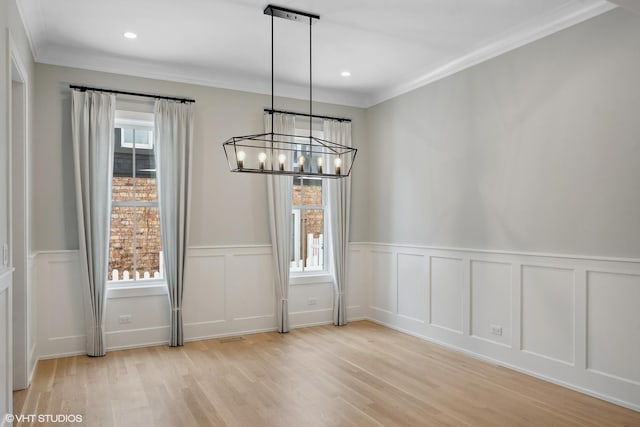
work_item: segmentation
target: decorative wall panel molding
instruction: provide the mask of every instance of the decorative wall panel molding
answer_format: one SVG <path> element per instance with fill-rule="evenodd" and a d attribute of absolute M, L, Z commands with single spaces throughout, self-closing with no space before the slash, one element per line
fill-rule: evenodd
<path fill-rule="evenodd" d="M 271 245 L 252 245 L 243 246 L 191 247 L 188 252 L 185 290 L 183 304 L 185 340 L 191 341 L 275 330 L 275 298 L 271 270 Z M 43 359 L 85 353 L 84 317 L 82 309 L 82 290 L 79 283 L 79 263 L 77 251 L 48 251 L 35 254 L 33 258 L 34 282 L 38 302 L 36 358 Z M 134 290 L 119 289 L 111 292 L 114 297 L 108 297 L 105 318 L 107 349 L 112 350 L 167 344 L 169 323 L 167 292 L 154 288 Z M 292 328 L 332 323 L 333 283 L 313 283 L 315 284 L 291 286 L 289 300 L 291 309 L 290 320 Z M 348 318 L 361 319 L 366 316 L 365 283 L 355 269 L 360 270 L 364 262 L 360 250 L 352 250 L 350 275 L 356 283 L 348 292 Z M 122 315 L 127 319 L 123 324 Z M 310 305 L 310 299 L 316 303 Z"/>
<path fill-rule="evenodd" d="M 640 411 L 640 309 L 640 260 L 632 259 L 587 257 L 551 254 L 524 254 L 509 252 L 369 243 L 352 243 L 351 247 L 360 251 L 362 281 L 370 284 L 368 317 L 374 321 L 396 329 L 544 379 Z M 424 316 L 428 321 L 424 323 L 417 320 Z"/>

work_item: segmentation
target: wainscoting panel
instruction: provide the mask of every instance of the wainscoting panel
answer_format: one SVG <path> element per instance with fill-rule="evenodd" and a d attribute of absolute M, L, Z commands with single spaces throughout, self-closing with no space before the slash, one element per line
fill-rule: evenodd
<path fill-rule="evenodd" d="M 11 292 L 12 280 L 12 270 L 4 269 L 0 271 L 0 418 L 0 423 L 4 422 L 6 415 L 12 413 L 13 390 L 12 381 L 13 376 L 12 372 L 12 341 L 11 337 L 12 325 L 12 296 Z"/>
<path fill-rule="evenodd" d="M 370 266 L 361 268 L 362 277 L 371 284 L 368 288 L 370 305 L 368 316 L 373 321 L 407 333 L 472 355 L 636 410 L 640 410 L 640 283 L 640 260 L 587 257 L 547 254 L 533 254 L 376 243 L 353 243 L 361 252 L 361 260 L 368 260 Z M 411 319 L 425 316 L 426 324 Z M 427 284 L 420 286 L 424 273 L 428 279 Z M 422 268 L 421 259 L 427 260 L 427 269 Z M 397 312 L 394 305 L 397 296 Z"/>
<path fill-rule="evenodd" d="M 183 307 L 185 341 L 189 341 L 271 330 L 275 330 L 275 295 L 271 271 L 271 245 L 253 246 L 193 247 L 187 253 L 186 280 Z M 78 251 L 37 252 L 33 258 L 33 277 L 37 304 L 37 344 L 34 348 L 34 358 L 44 359 L 85 353 L 85 339 L 82 291 L 79 281 Z M 169 305 L 166 290 L 162 285 L 143 288 L 109 290 L 105 314 L 107 349 L 112 350 L 167 344 L 169 334 Z M 326 282 L 291 286 L 289 299 L 291 328 L 332 322 L 333 282 Z M 358 271 L 368 267 L 368 252 L 356 247 L 351 252 L 350 277 L 355 278 L 353 286 L 348 290 L 348 319 L 363 319 L 367 311 L 365 286 L 367 282 Z"/>
<path fill-rule="evenodd" d="M 574 270 L 568 269 L 527 265 L 522 265 L 522 350 L 552 359 L 570 364 L 574 363 Z"/>
<path fill-rule="evenodd" d="M 587 329 L 587 368 L 592 371 L 612 378 L 630 382 L 640 387 L 640 275 L 589 271 L 587 278 L 587 304 L 588 308 Z"/>
<path fill-rule="evenodd" d="M 420 323 L 426 323 L 427 309 L 427 290 L 429 278 L 428 273 L 428 259 L 421 254 L 405 253 L 397 253 L 397 259 L 398 307 L 398 316 Z"/>
<path fill-rule="evenodd" d="M 241 254 L 230 256 L 227 288 L 229 297 L 227 301 L 229 320 L 235 320 L 270 319 L 272 324 L 275 318 L 274 285 L 272 278 L 271 256 L 268 252 L 263 254 Z"/>
<path fill-rule="evenodd" d="M 433 256 L 431 259 L 430 302 L 430 325 L 463 334 L 464 285 L 463 280 L 463 266 L 462 259 L 455 258 L 437 257 Z"/>
<path fill-rule="evenodd" d="M 351 243 L 347 316 L 351 319 L 367 318 L 390 327 L 634 409 L 640 410 L 639 334 L 640 326 L 640 260 L 497 252 L 402 245 Z M 275 328 L 275 299 L 271 277 L 270 245 L 260 246 L 191 248 L 188 253 L 187 278 L 184 306 L 186 340 L 193 340 L 251 333 Z M 84 353 L 84 326 L 77 251 L 39 252 L 34 258 L 34 286 L 37 308 L 37 357 L 45 358 Z M 168 305 L 166 294 L 156 289 L 146 295 L 133 294 L 110 297 L 107 304 L 107 342 L 110 349 L 125 348 L 165 343 L 168 336 Z M 330 322 L 333 293 L 332 283 L 309 284 L 290 287 L 291 327 Z M 131 314 L 131 323 L 119 323 L 121 314 Z M 493 326 L 502 327 L 502 335 L 491 332 Z"/>
<path fill-rule="evenodd" d="M 395 267 L 394 259 L 395 257 L 393 253 L 389 251 L 372 250 L 370 255 L 371 261 L 371 282 L 372 290 L 370 302 L 370 306 L 373 310 L 388 314 L 392 314 L 396 306 L 396 283 L 394 271 Z"/>
<path fill-rule="evenodd" d="M 347 303 L 347 318 L 356 319 L 366 318 L 368 312 L 367 303 L 367 290 L 369 282 L 368 269 L 369 265 L 367 257 L 369 252 L 363 251 L 358 247 L 351 247 L 349 254 L 349 260 L 348 283 L 346 299 Z"/>
<path fill-rule="evenodd" d="M 201 254 L 194 255 L 193 251 L 188 259 L 188 265 L 186 271 L 186 283 L 192 284 L 185 289 L 183 303 L 183 314 L 185 324 L 193 324 L 207 322 L 222 322 L 226 320 L 225 307 L 225 293 L 226 255 L 213 255 L 205 256 Z"/>
<path fill-rule="evenodd" d="M 473 260 L 471 260 L 471 321 L 470 332 L 473 337 L 504 345 L 511 346 L 512 326 L 512 305 L 511 279 L 512 269 L 511 264 Z"/>
<path fill-rule="evenodd" d="M 324 283 L 312 283 L 293 285 L 289 287 L 289 318 L 291 327 L 300 327 L 324 324 L 328 324 L 332 322 L 333 314 L 333 282 L 326 282 Z"/>
<path fill-rule="evenodd" d="M 136 295 L 117 297 L 110 297 L 107 302 L 105 315 L 106 341 L 106 346 L 108 350 L 157 345 L 168 343 L 169 333 L 169 302 L 166 291 L 162 293 L 142 295 Z M 128 323 L 121 323 L 121 316 L 128 316 Z"/>
<path fill-rule="evenodd" d="M 80 283 L 80 266 L 77 251 L 59 251 L 57 252 L 42 252 L 36 255 L 35 264 L 37 282 L 34 287 L 36 296 L 37 316 L 36 332 L 38 337 L 37 350 L 40 358 L 55 357 L 85 353 L 85 341 L 83 298 L 83 290 Z"/>

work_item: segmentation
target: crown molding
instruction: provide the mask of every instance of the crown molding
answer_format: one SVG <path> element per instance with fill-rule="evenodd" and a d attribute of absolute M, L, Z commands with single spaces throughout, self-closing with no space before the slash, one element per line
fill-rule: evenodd
<path fill-rule="evenodd" d="M 271 94 L 270 83 L 267 78 L 260 78 L 255 76 L 234 74 L 228 71 L 144 61 L 105 54 L 97 54 L 93 52 L 73 50 L 54 46 L 42 50 L 36 61 L 40 63 L 81 69 L 190 84 L 269 95 Z M 314 102 L 318 102 L 363 108 L 367 106 L 368 97 L 342 90 L 338 91 L 314 87 Z M 278 82 L 275 96 L 304 100 L 308 100 L 309 86 L 294 85 Z"/>
<path fill-rule="evenodd" d="M 528 25 L 514 32 L 505 35 L 496 41 L 456 58 L 409 81 L 374 93 L 367 108 L 419 88 L 452 75 L 463 70 L 530 43 L 575 25 L 616 8 L 617 6 L 606 1 L 602 0 L 596 3 L 592 3 L 582 7 L 567 11 L 568 6 L 557 9 L 549 15 L 539 17 L 534 25 Z"/>
<path fill-rule="evenodd" d="M 314 101 L 363 108 L 367 108 L 437 81 L 463 70 L 567 28 L 582 22 L 618 7 L 614 4 L 603 0 L 586 4 L 576 0 L 504 34 L 496 40 L 458 57 L 454 58 L 434 69 L 426 70 L 423 74 L 408 81 L 391 87 L 365 94 L 341 89 L 314 88 Z M 198 85 L 270 95 L 270 87 L 267 80 L 256 76 L 241 75 L 225 70 L 208 69 L 200 67 L 153 62 L 88 51 L 73 50 L 59 46 L 41 46 L 38 50 L 32 41 L 37 39 L 38 34 L 31 34 L 29 27 L 25 26 L 30 45 L 36 62 L 61 66 Z M 308 86 L 278 84 L 276 96 L 304 100 L 308 100 Z M 44 24 L 37 2 L 26 0 L 18 3 L 26 6 L 21 15 L 25 12 L 29 18 Z M 45 28 L 38 24 L 37 28 Z"/>
<path fill-rule="evenodd" d="M 611 0 L 609 1 L 618 5 L 635 13 L 640 14 L 640 3 L 636 0 Z"/>
<path fill-rule="evenodd" d="M 23 1 L 17 0 L 15 2 L 22 26 L 25 32 L 32 56 L 35 62 L 37 62 L 38 54 L 36 43 L 34 43 L 35 38 L 32 32 L 32 28 L 43 28 L 44 22 L 40 8 L 39 3 L 31 1 Z M 26 22 L 37 23 L 36 25 L 28 26 Z M 28 15 L 29 20 L 25 19 Z"/>

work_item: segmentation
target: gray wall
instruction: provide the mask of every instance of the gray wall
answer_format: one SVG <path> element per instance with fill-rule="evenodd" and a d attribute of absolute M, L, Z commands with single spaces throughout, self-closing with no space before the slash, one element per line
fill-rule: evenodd
<path fill-rule="evenodd" d="M 315 105 L 318 113 L 353 117 L 354 143 L 360 149 L 353 176 L 353 215 L 351 240 L 470 248 L 631 257 L 640 257 L 640 193 L 637 189 L 640 178 L 640 83 L 640 17 L 618 9 L 459 73 L 366 110 L 328 105 Z M 268 96 L 249 93 L 37 64 L 35 77 L 37 127 L 34 132 L 34 248 L 41 251 L 77 248 L 69 115 L 69 82 L 187 96 L 197 98 L 191 245 L 265 244 L 269 242 L 263 177 L 228 173 L 220 145 L 229 136 L 262 131 L 261 109 L 269 104 Z M 278 107 L 305 111 L 307 103 L 294 100 L 277 100 Z M 130 108 L 149 109 L 150 103 L 129 100 Z"/>
<path fill-rule="evenodd" d="M 34 245 L 36 250 L 60 250 L 77 248 L 77 237 L 70 123 L 70 82 L 117 89 L 182 96 L 195 98 L 195 143 L 193 165 L 192 223 L 190 244 L 194 246 L 266 244 L 270 242 L 267 219 L 266 184 L 263 176 L 229 173 L 221 143 L 232 136 L 263 132 L 262 108 L 270 106 L 269 96 L 235 91 L 54 66 L 36 64 L 36 119 L 38 124 L 34 136 L 34 188 L 35 238 Z M 354 145 L 361 147 L 365 142 L 364 109 L 314 103 L 314 113 L 353 118 Z M 354 168 L 353 181 L 354 193 L 366 193 L 366 150 L 360 150 L 358 167 Z M 152 111 L 151 101 L 119 96 L 118 108 Z M 303 101 L 276 98 L 276 108 L 306 112 L 308 104 Z M 354 220 L 352 240 L 364 240 L 366 235 L 366 222 Z M 353 212 L 355 218 L 366 217 L 366 198 L 354 202 Z"/>
<path fill-rule="evenodd" d="M 367 241 L 469 248 L 630 257 L 640 257 L 640 49 L 640 16 L 618 9 L 427 86 L 367 109 L 369 205 Z"/>
<path fill-rule="evenodd" d="M 0 55 L 0 252 L 2 245 L 8 243 L 9 239 L 8 226 L 8 214 L 9 192 L 8 185 L 9 181 L 8 170 L 9 164 L 8 155 L 9 151 L 8 134 L 7 110 L 8 106 L 8 95 L 7 88 L 9 76 L 7 74 L 7 58 L 6 54 L 7 36 L 6 29 L 8 26 L 8 1 L 4 0 L 0 0 L 0 45 L 2 48 Z M 2 269 L 2 264 L 0 259 L 0 272 Z"/>

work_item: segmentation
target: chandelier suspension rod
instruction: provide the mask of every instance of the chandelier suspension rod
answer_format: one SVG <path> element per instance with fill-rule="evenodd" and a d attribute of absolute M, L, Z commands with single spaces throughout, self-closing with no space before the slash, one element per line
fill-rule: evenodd
<path fill-rule="evenodd" d="M 272 12 L 271 17 L 271 110 L 275 109 L 274 108 L 274 15 Z M 274 118 L 272 113 L 271 118 L 271 131 L 273 134 L 274 130 L 273 126 L 274 124 Z"/>
<path fill-rule="evenodd" d="M 309 95 L 309 138 L 310 152 L 312 149 L 312 145 L 311 141 L 312 133 L 312 119 L 313 115 L 312 106 L 312 19 L 313 18 L 309 17 Z"/>
<path fill-rule="evenodd" d="M 273 111 L 274 105 L 274 15 L 275 14 L 271 13 L 271 108 Z M 274 128 L 274 116 L 275 115 L 271 114 L 271 157 L 270 155 L 271 169 L 275 168 L 274 167 L 274 147 L 273 136 L 275 131 Z"/>

